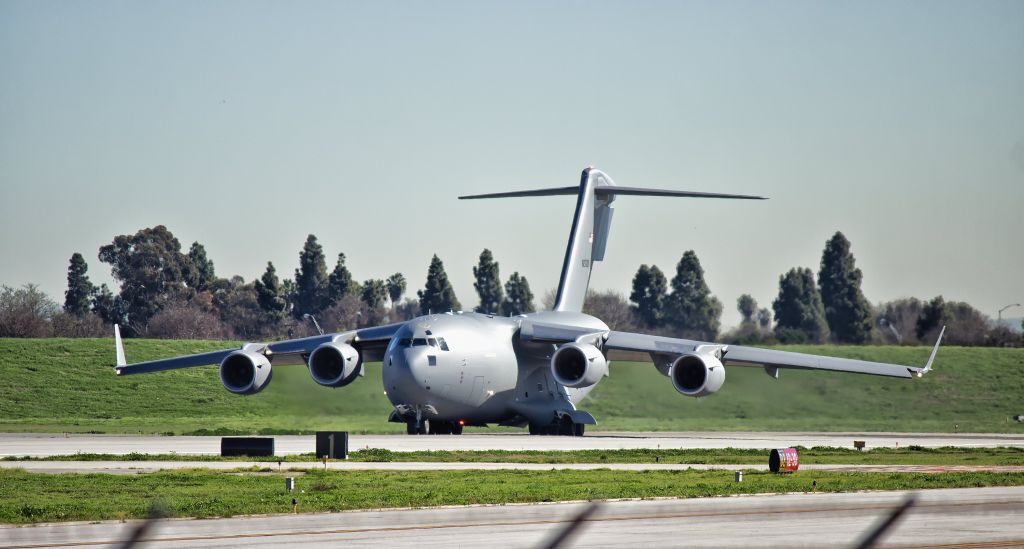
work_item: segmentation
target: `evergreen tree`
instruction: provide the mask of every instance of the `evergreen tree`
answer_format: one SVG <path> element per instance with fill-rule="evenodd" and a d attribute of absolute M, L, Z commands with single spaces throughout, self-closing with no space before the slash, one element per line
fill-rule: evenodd
<path fill-rule="evenodd" d="M 476 280 L 474 286 L 480 298 L 480 303 L 476 311 L 484 313 L 498 313 L 503 301 L 503 295 L 499 272 L 499 264 L 493 260 L 492 252 L 485 248 L 480 255 L 478 266 L 473 268 L 473 274 Z"/>
<path fill-rule="evenodd" d="M 770 328 L 772 317 L 771 312 L 766 308 L 762 308 L 758 310 L 757 316 L 757 320 L 759 328 L 764 331 L 768 330 Z"/>
<path fill-rule="evenodd" d="M 110 324 L 115 324 L 126 325 L 128 313 L 126 305 L 120 296 L 114 295 L 110 289 L 105 283 L 98 287 L 93 289 L 92 302 L 92 311 L 104 321 Z"/>
<path fill-rule="evenodd" d="M 405 277 L 400 273 L 395 273 L 386 280 L 388 296 L 393 306 L 399 304 L 401 297 L 406 290 L 407 285 Z"/>
<path fill-rule="evenodd" d="M 71 257 L 67 276 L 68 288 L 65 294 L 64 310 L 68 313 L 81 317 L 90 312 L 92 295 L 94 287 L 86 274 L 88 267 L 81 253 L 75 252 Z"/>
<path fill-rule="evenodd" d="M 190 272 L 191 278 L 188 282 L 191 287 L 198 291 L 208 291 L 216 278 L 213 261 L 208 259 L 204 246 L 195 241 L 191 246 L 187 256 L 192 264 L 193 268 Z"/>
<path fill-rule="evenodd" d="M 309 234 L 300 255 L 300 266 L 295 272 L 295 305 L 293 313 L 299 318 L 304 314 L 316 314 L 329 305 L 328 286 L 328 278 L 324 254 L 321 246 L 314 235 Z"/>
<path fill-rule="evenodd" d="M 862 271 L 855 267 L 855 260 L 850 250 L 850 243 L 841 232 L 836 232 L 834 236 L 827 242 L 821 260 L 821 266 L 818 277 L 825 314 L 833 340 L 843 343 L 864 343 L 870 339 L 873 324 L 871 318 L 871 307 L 861 292 Z"/>
<path fill-rule="evenodd" d="M 425 288 L 417 292 L 420 304 L 421 314 L 435 313 L 462 309 L 447 276 L 442 262 L 435 253 L 432 259 L 428 271 Z"/>
<path fill-rule="evenodd" d="M 779 296 L 772 302 L 776 323 L 775 332 L 778 339 L 784 343 L 798 343 L 807 342 L 822 343 L 828 338 L 828 328 L 820 295 L 815 283 L 813 271 L 805 268 L 794 268 L 779 278 Z"/>
<path fill-rule="evenodd" d="M 696 254 L 691 250 L 685 252 L 676 267 L 676 273 L 671 282 L 673 292 L 666 301 L 666 317 L 675 329 L 685 334 L 705 340 L 712 340 L 718 335 L 722 306 L 719 300 L 711 295 L 709 288 L 704 279 L 704 273 Z"/>
<path fill-rule="evenodd" d="M 268 319 L 274 322 L 280 321 L 285 316 L 287 307 L 287 301 L 281 284 L 276 274 L 276 270 L 272 263 L 268 261 L 267 268 L 262 277 L 254 282 L 257 302 L 260 308 Z"/>
<path fill-rule="evenodd" d="M 916 323 L 915 330 L 917 336 L 919 340 L 924 341 L 930 332 L 938 330 L 940 326 L 950 323 L 952 316 L 950 308 L 941 294 L 926 303 L 921 310 L 921 314 Z"/>
<path fill-rule="evenodd" d="M 520 276 L 518 272 L 513 272 L 505 286 L 505 296 L 502 305 L 502 314 L 509 316 L 513 316 L 536 311 L 533 302 L 534 297 L 531 291 L 526 277 Z"/>
<path fill-rule="evenodd" d="M 648 327 L 656 327 L 661 325 L 664 319 L 664 311 L 667 289 L 667 280 L 662 271 L 655 265 L 649 267 L 643 263 L 639 268 L 633 279 L 630 300 L 635 303 L 639 316 Z"/>
<path fill-rule="evenodd" d="M 344 253 L 339 253 L 337 262 L 329 277 L 328 287 L 329 303 L 335 303 L 343 297 L 347 295 L 357 295 L 361 292 L 358 283 L 354 281 L 351 274 L 346 265 L 346 258 Z"/>
<path fill-rule="evenodd" d="M 758 311 L 758 305 L 755 299 L 748 294 L 742 294 L 737 301 L 737 309 L 742 314 L 742 323 L 752 323 L 754 320 L 754 316 Z"/>
<path fill-rule="evenodd" d="M 388 296 L 387 287 L 384 281 L 379 279 L 371 279 L 364 282 L 361 288 L 361 299 L 367 306 L 373 309 L 377 309 L 383 307 L 384 303 Z"/>

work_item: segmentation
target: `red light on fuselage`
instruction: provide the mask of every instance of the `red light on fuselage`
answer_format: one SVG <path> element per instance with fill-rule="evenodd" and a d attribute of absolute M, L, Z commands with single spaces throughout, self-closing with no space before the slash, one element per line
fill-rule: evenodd
<path fill-rule="evenodd" d="M 461 419 L 457 421 L 460 426 L 464 426 L 465 425 L 465 421 L 463 419 Z"/>

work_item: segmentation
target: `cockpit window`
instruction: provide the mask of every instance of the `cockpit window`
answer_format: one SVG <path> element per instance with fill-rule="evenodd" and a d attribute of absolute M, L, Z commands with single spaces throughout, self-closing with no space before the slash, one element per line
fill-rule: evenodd
<path fill-rule="evenodd" d="M 412 341 L 411 338 L 401 338 L 397 344 L 401 347 L 408 347 L 410 346 Z"/>
<path fill-rule="evenodd" d="M 419 346 L 426 346 L 428 341 L 424 338 L 414 338 L 412 344 L 414 347 Z"/>
<path fill-rule="evenodd" d="M 445 338 L 438 338 L 438 342 L 441 350 L 444 351 L 449 351 L 449 348 L 444 339 Z"/>
<path fill-rule="evenodd" d="M 427 339 L 429 346 L 433 347 L 437 347 L 437 341 L 436 339 L 431 337 Z"/>

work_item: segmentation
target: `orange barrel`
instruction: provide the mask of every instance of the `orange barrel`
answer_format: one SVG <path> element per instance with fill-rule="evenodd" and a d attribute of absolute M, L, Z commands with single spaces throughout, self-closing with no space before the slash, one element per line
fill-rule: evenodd
<path fill-rule="evenodd" d="M 769 458 L 769 467 L 771 471 L 775 473 L 786 472 L 797 472 L 799 465 L 799 460 L 796 448 L 783 448 L 781 449 L 772 449 Z"/>

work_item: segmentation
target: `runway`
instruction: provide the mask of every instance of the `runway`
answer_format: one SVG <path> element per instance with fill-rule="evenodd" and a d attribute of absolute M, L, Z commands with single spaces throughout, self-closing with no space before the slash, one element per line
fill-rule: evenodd
<path fill-rule="evenodd" d="M 462 450 L 557 450 L 660 448 L 664 449 L 713 448 L 751 448 L 760 449 L 795 446 L 813 446 L 852 447 L 854 440 L 863 440 L 868 448 L 918 445 L 924 447 L 960 446 L 965 447 L 1024 446 L 1024 434 L 870 433 L 658 432 L 596 432 L 580 437 L 530 436 L 524 433 L 410 436 L 406 435 L 351 435 L 349 441 L 350 452 L 370 447 L 397 451 Z M 127 454 L 134 452 L 148 454 L 220 454 L 220 437 L 173 436 L 68 435 L 56 434 L 0 434 L 0 456 L 25 456 L 40 457 L 80 453 Z M 311 453 L 316 449 L 314 436 L 275 436 L 275 454 L 280 455 Z"/>
<path fill-rule="evenodd" d="M 906 493 L 797 494 L 666 500 L 604 502 L 573 539 L 572 547 L 800 547 L 850 547 L 885 514 L 905 499 Z M 204 547 L 273 547 L 297 543 L 309 548 L 345 546 L 350 547 L 536 547 L 561 529 L 586 506 L 585 502 L 556 504 L 467 507 L 265 516 L 207 520 L 174 520 L 159 522 L 145 537 L 146 547 L 165 548 Z M 1024 547 L 1024 487 L 1002 488 L 929 490 L 918 493 L 918 502 L 884 540 L 884 547 Z M 55 547 L 114 547 L 139 524 L 106 522 L 12 527 L 0 527 L 0 548 Z"/>
<path fill-rule="evenodd" d="M 377 470 L 427 471 L 432 470 L 524 470 L 547 471 L 555 469 L 564 470 L 593 470 L 602 469 L 632 471 L 714 470 L 768 470 L 767 455 L 763 462 L 746 464 L 601 463 L 570 463 L 564 464 L 480 462 L 382 462 L 330 461 L 326 464 L 318 462 L 285 462 L 280 465 L 274 462 L 236 461 L 0 461 L 0 468 L 23 469 L 29 472 L 53 474 L 64 473 L 90 473 L 135 474 L 170 469 L 207 469 L 223 471 L 253 467 L 269 469 L 273 471 L 300 471 L 325 469 L 346 471 Z M 866 472 L 879 473 L 902 472 L 918 473 L 977 472 L 1024 473 L 1024 466 L 997 466 L 975 465 L 946 466 L 924 465 L 810 464 L 800 464 L 800 471 Z"/>

